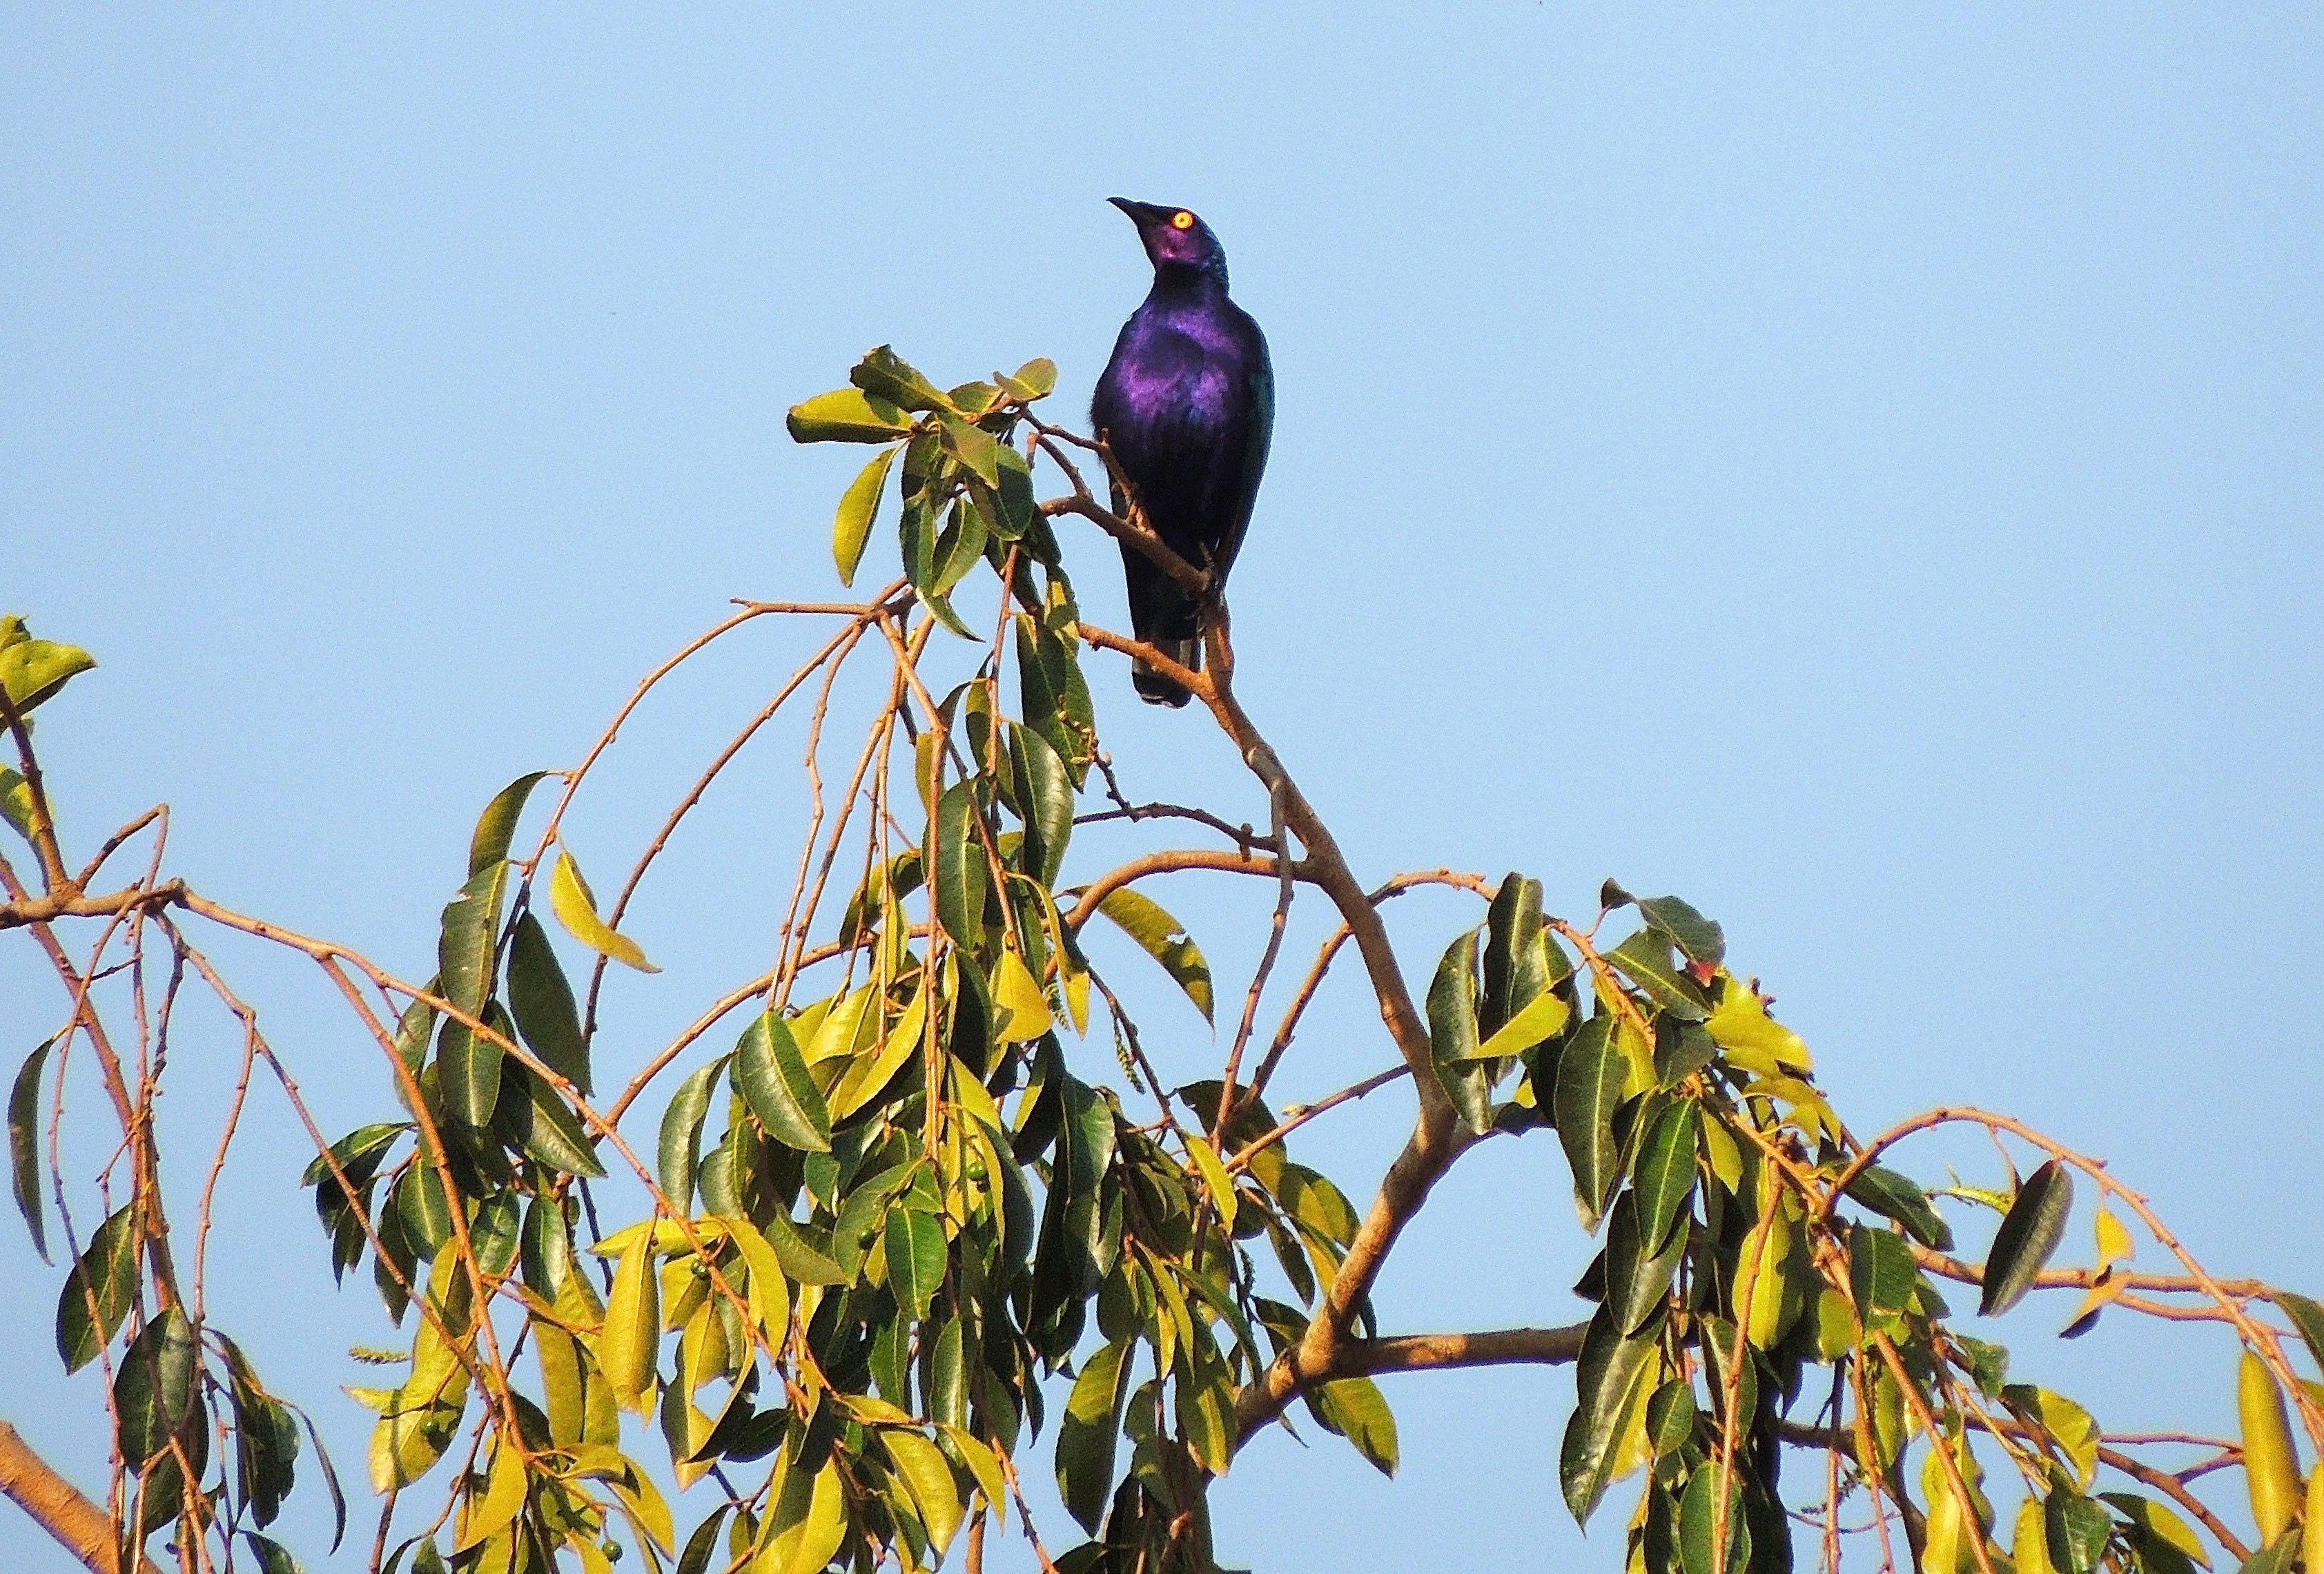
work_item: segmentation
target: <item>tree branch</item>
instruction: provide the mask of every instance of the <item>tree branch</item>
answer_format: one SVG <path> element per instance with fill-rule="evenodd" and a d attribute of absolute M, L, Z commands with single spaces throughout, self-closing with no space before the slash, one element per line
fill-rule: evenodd
<path fill-rule="evenodd" d="M 16 1504 L 38 1526 L 93 1574 L 118 1574 L 115 1527 L 109 1515 L 46 1463 L 6 1421 L 0 1421 L 0 1494 Z M 156 1565 L 141 1555 L 137 1562 L 138 1574 L 161 1574 Z"/>

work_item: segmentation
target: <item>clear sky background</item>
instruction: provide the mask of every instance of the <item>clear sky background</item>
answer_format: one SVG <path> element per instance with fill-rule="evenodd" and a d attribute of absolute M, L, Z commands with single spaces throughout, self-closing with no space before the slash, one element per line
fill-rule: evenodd
<path fill-rule="evenodd" d="M 779 416 L 884 340 L 948 382 L 1050 354 L 1076 412 L 1147 273 L 1110 194 L 1189 204 L 1213 222 L 1272 346 L 1280 390 L 1273 459 L 1234 586 L 1243 694 L 1363 874 L 1438 865 L 1538 875 L 1554 909 L 1586 918 L 1601 877 L 1683 894 L 1726 924 L 1738 969 L 1763 977 L 1858 1131 L 1942 1100 L 2004 1106 L 2115 1161 L 2212 1265 L 2324 1292 L 2324 1062 L 2317 1023 L 2324 494 L 2324 28 L 2313 6 L 1682 12 L 1547 5 L 1192 7 L 715 8 L 641 22 L 607 9 L 64 8 L 15 4 L 0 22 L 0 602 L 103 661 L 43 718 L 42 742 L 77 845 L 166 798 L 177 868 L 208 893 L 424 974 L 475 812 L 511 776 L 574 761 L 638 676 L 740 597 L 825 594 L 830 506 L 855 457 L 793 448 Z M 1216 1494 L 1223 1554 L 1264 1567 L 1618 1566 L 1627 1486 L 1581 1544 L 1554 1486 L 1571 1371 L 1394 1379 L 1406 1468 L 1388 1486 L 1333 1439 L 1261 1440 Z M 750 754 L 648 889 L 632 927 L 667 972 L 614 994 L 599 1065 L 633 1068 L 705 999 L 765 966 L 798 790 L 791 741 Z M 257 1092 L 212 1271 L 214 1315 L 322 1418 L 354 1482 L 366 1430 L 344 1347 L 392 1338 L 366 1285 L 334 1293 L 279 1097 Z M 1379 1288 L 1390 1329 L 1569 1321 L 1585 1258 L 1554 1143 L 1492 1143 L 1443 1187 Z M 804 632 L 760 625 L 645 712 L 570 830 L 611 871 L 802 649 Z M 2080 1393 L 2108 1425 L 2233 1426 L 2229 1342 L 2115 1315 L 2078 1345 L 2050 1338 L 2069 1306 L 2041 1300 L 2009 1322 L 2020 1372 Z M 98 1390 L 60 1378 L 48 1329 L 58 1279 L 0 1224 L 0 1411 L 87 1484 L 101 1479 Z M 334 1131 L 391 1108 L 383 1071 L 310 974 L 225 939 L 217 945 Z M 1137 707 L 1117 666 L 1095 662 L 1106 739 L 1139 791 L 1263 819 L 1261 800 L 1200 717 Z M 215 1020 L 173 1064 L 165 1128 L 184 1209 L 214 1134 L 235 1041 Z M 1352 976 L 1320 1006 L 1282 1093 L 1313 1097 L 1392 1058 Z M 1239 996 L 1267 893 L 1200 875 L 1168 894 Z M 1408 1116 L 1388 1093 L 1299 1150 L 1364 1193 Z M 23 944 L 0 956 L 0 1050 L 9 1069 L 63 1014 Z M 1414 897 L 1393 921 L 1422 976 L 1471 909 Z M 1151 1042 L 1188 1075 L 1217 1052 L 1197 1020 L 1155 992 Z M 1070 526 L 1089 615 L 1122 621 L 1110 546 Z M 1923 1178 L 1997 1173 L 1987 1147 L 1907 1150 Z M 62 1570 L 64 1560 L 0 1509 L 11 1568 Z M 302 1489 L 283 1523 L 321 1565 L 320 1495 Z"/>

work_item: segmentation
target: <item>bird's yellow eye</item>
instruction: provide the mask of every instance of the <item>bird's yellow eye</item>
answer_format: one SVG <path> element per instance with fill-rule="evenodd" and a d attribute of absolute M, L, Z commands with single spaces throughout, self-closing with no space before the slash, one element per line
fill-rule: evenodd
<path fill-rule="evenodd" d="M 1170 221 L 1172 227 L 1182 231 L 1190 229 L 1195 222 L 1194 217 L 1190 211 L 1180 210 L 1174 214 Z"/>

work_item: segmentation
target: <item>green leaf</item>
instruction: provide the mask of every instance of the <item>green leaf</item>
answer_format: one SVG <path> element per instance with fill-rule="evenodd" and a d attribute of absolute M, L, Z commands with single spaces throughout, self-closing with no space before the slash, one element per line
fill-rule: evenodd
<path fill-rule="evenodd" d="M 1499 1028 L 1475 1051 L 1474 1059 L 1490 1060 L 1518 1055 L 1551 1039 L 1563 1030 L 1572 1014 L 1572 1008 L 1554 991 L 1545 988 Z"/>
<path fill-rule="evenodd" d="M 1678 1519 L 1679 1564 L 1684 1574 L 1711 1574 L 1715 1566 L 1720 1473 L 1714 1462 L 1695 1470 L 1689 1477 L 1681 1496 Z M 1725 1539 L 1725 1560 L 1729 1571 L 1748 1567 L 1749 1538 L 1744 1510 L 1744 1488 L 1739 1469 L 1729 1477 Z"/>
<path fill-rule="evenodd" d="M 977 812 L 972 783 L 959 782 L 945 791 L 928 824 L 933 856 L 924 852 L 924 866 L 935 871 L 933 893 L 938 923 L 956 946 L 973 952 L 981 945 L 987 884 L 985 856 L 974 826 Z"/>
<path fill-rule="evenodd" d="M 636 941 L 614 931 L 598 916 L 593 895 L 570 852 L 561 847 L 550 881 L 551 910 L 568 932 L 590 949 L 641 972 L 658 973 L 659 968 L 649 961 Z"/>
<path fill-rule="evenodd" d="M 507 857 L 521 814 L 534 787 L 552 773 L 533 771 L 515 780 L 495 795 L 482 814 L 472 835 L 468 873 L 472 879 Z"/>
<path fill-rule="evenodd" d="M 1649 1129 L 1633 1168 L 1632 1183 L 1638 1199 L 1639 1232 L 1646 1249 L 1652 1252 L 1662 1245 L 1678 1224 L 1693 1193 L 1701 1112 L 1693 1099 L 1679 1098 L 1665 1106 Z"/>
<path fill-rule="evenodd" d="M 1012 398 L 1028 403 L 1047 396 L 1055 389 L 1058 370 L 1053 361 L 1046 357 L 1038 357 L 1026 363 L 1013 375 L 995 375 L 999 384 Z"/>
<path fill-rule="evenodd" d="M 853 387 L 835 390 L 793 406 L 787 413 L 786 427 L 793 440 L 803 444 L 830 441 L 885 443 L 909 435 L 912 422 L 898 407 L 886 400 L 871 398 L 860 390 Z"/>
<path fill-rule="evenodd" d="M 890 1289 L 899 1307 L 914 1323 L 925 1319 L 929 1305 L 942 1283 L 946 1258 L 945 1242 L 941 1223 L 935 1216 L 914 1208 L 899 1207 L 890 1209 L 884 1229 L 884 1244 Z"/>
<path fill-rule="evenodd" d="M 1911 1308 L 1919 1282 L 1918 1273 L 1904 1238 L 1887 1231 L 1859 1224 L 1850 1228 L 1849 1241 L 1852 1294 L 1858 1315 L 1868 1328 L 1888 1328 Z"/>
<path fill-rule="evenodd" d="M 2149 1563 L 2153 1574 L 2182 1574 L 2185 1563 L 2211 1568 L 2210 1557 L 2199 1535 L 2171 1507 L 2133 1493 L 2111 1492 L 2098 1495 L 2123 1515 L 2128 1524 L 2128 1536 Z M 2155 1562 L 2155 1553 L 2158 1547 L 2178 1554 L 2177 1562 Z"/>
<path fill-rule="evenodd" d="M 1982 1274 L 1981 1315 L 1995 1316 L 2006 1312 L 2022 1300 L 2059 1245 L 2072 1202 L 2072 1180 L 2061 1162 L 2053 1159 L 2043 1164 L 2024 1181 L 1997 1230 Z"/>
<path fill-rule="evenodd" d="M 530 1158 L 555 1171 L 595 1179 L 607 1173 L 595 1152 L 587 1131 L 577 1116 L 555 1088 L 529 1069 L 511 1061 L 503 1067 L 503 1091 L 495 1111 L 495 1128 L 512 1145 Z"/>
<path fill-rule="evenodd" d="M 1849 1182 L 1846 1193 L 1850 1199 L 1902 1225 L 1914 1239 L 1936 1251 L 1950 1251 L 1954 1240 L 1949 1225 L 1930 1202 L 1926 1193 L 1914 1181 L 1895 1171 L 1876 1164 L 1864 1169 Z"/>
<path fill-rule="evenodd" d="M 1683 1020 L 1702 1021 L 1710 1015 L 1710 1007 L 1698 986 L 1672 962 L 1670 940 L 1653 927 L 1639 931 L 1606 956 L 1661 1009 Z"/>
<path fill-rule="evenodd" d="M 113 1386 L 118 1422 L 116 1434 L 122 1457 L 134 1468 L 140 1468 L 182 1430 L 192 1417 L 198 1351 L 193 1329 L 180 1309 L 174 1305 L 148 1322 L 125 1354 Z"/>
<path fill-rule="evenodd" d="M 34 829 L 33 800 L 30 785 L 21 774 L 12 768 L 0 766 L 0 819 L 5 819 L 28 844 L 37 847 Z"/>
<path fill-rule="evenodd" d="M 810 1152 L 831 1151 L 831 1116 L 823 1095 L 812 1078 L 788 1024 L 776 1010 L 769 1009 L 753 1021 L 738 1043 L 733 1067 L 734 1080 L 752 1114 L 775 1139 L 792 1148 Z"/>
<path fill-rule="evenodd" d="M 1560 1456 L 1560 1482 L 1564 1500 L 1579 1524 L 1585 1524 L 1602 1497 L 1617 1461 L 1619 1441 L 1628 1434 L 1636 1407 L 1645 1403 L 1646 1378 L 1657 1347 L 1655 1337 L 1626 1338 L 1618 1334 L 1609 1315 L 1601 1308 L 1590 1325 L 1577 1365 L 1577 1402 L 1565 1431 Z"/>
<path fill-rule="evenodd" d="M 1692 1437 L 1700 1410 L 1690 1382 L 1685 1377 L 1674 1377 L 1664 1383 L 1651 1396 L 1646 1415 L 1646 1439 L 1653 1454 L 1659 1459 L 1677 1453 Z"/>
<path fill-rule="evenodd" d="M 50 1262 L 45 1241 L 44 1209 L 39 1195 L 38 1120 L 40 1099 L 39 1081 L 54 1039 L 42 1042 L 23 1063 L 14 1083 L 8 1106 L 7 1122 L 14 1197 L 42 1263 Z"/>
<path fill-rule="evenodd" d="M 953 1470 L 936 1443 L 916 1431 L 882 1428 L 876 1434 L 907 1487 L 938 1558 L 947 1549 L 963 1519 L 965 1508 Z"/>
<path fill-rule="evenodd" d="M 262 1574 L 304 1574 L 300 1566 L 290 1551 L 270 1538 L 254 1531 L 244 1530 L 243 1533 Z"/>
<path fill-rule="evenodd" d="M 953 403 L 921 373 L 894 353 L 890 347 L 884 344 L 869 350 L 849 374 L 851 384 L 872 397 L 914 412 L 950 410 Z"/>
<path fill-rule="evenodd" d="M 1074 1381 L 1057 1434 L 1056 1464 L 1061 1498 L 1074 1518 L 1092 1534 L 1096 1533 L 1111 1486 L 1128 1379 L 1127 1342 L 1108 1345 L 1093 1353 Z"/>
<path fill-rule="evenodd" d="M 1478 931 L 1471 930 L 1457 937 L 1443 953 L 1431 984 L 1426 1001 L 1432 1054 L 1440 1083 L 1470 1132 L 1481 1135 L 1491 1125 L 1490 1089 L 1485 1068 L 1461 1064 L 1474 1058 L 1478 1044 L 1477 1005 L 1478 997 L 1477 969 Z"/>
<path fill-rule="evenodd" d="M 659 1277 L 655 1271 L 653 1236 L 648 1232 L 631 1241 L 619 1257 L 606 1302 L 604 1320 L 595 1345 L 598 1365 L 621 1405 L 642 1416 L 650 1414 L 651 1392 L 655 1382 L 660 1320 Z"/>
<path fill-rule="evenodd" d="M 575 996 L 543 926 L 529 910 L 519 916 L 512 934 L 507 969 L 508 1005 L 525 1042 L 544 1063 L 574 1084 L 586 1097 L 592 1090 L 587 1047 L 581 1030 Z"/>
<path fill-rule="evenodd" d="M 56 1325 L 57 1346 L 68 1374 L 78 1371 L 94 1358 L 110 1340 L 134 1300 L 138 1282 L 139 1236 L 128 1205 L 108 1217 L 97 1229 L 69 1277 L 59 1300 Z"/>
<path fill-rule="evenodd" d="M 1397 1430 L 1393 1414 L 1375 1382 L 1361 1376 L 1336 1380 L 1323 1385 L 1312 1397 L 1311 1406 L 1320 1422 L 1331 1430 L 1346 1438 L 1369 1462 L 1388 1477 L 1394 1477 L 1399 1463 Z"/>
<path fill-rule="evenodd" d="M 763 1236 L 788 1278 L 803 1284 L 842 1285 L 852 1282 L 853 1276 L 829 1255 L 807 1240 L 787 1215 L 778 1211 L 768 1218 Z"/>
<path fill-rule="evenodd" d="M 682 1214 L 691 1214 L 699 1164 L 699 1141 L 715 1080 L 727 1066 L 728 1057 L 721 1056 L 691 1072 L 674 1092 L 660 1124 L 657 1162 L 658 1182 L 669 1203 Z"/>
<path fill-rule="evenodd" d="M 2052 1492 L 2044 1504 L 2045 1544 L 2052 1567 L 2061 1574 L 2088 1574 L 2098 1566 L 2115 1526 L 2112 1517 L 2104 1506 L 2075 1492 L 2061 1489 Z"/>
<path fill-rule="evenodd" d="M 2095 1482 L 2101 1437 L 2098 1423 L 2088 1410 L 2066 1396 L 2029 1384 L 2012 1384 L 2004 1389 L 2004 1399 L 2030 1421 L 2038 1421 L 2071 1465 L 2081 1487 L 2086 1490 Z"/>
<path fill-rule="evenodd" d="M 1604 1254 L 1606 1285 L 1604 1309 L 1617 1332 L 1627 1338 L 1637 1332 L 1660 1309 L 1683 1253 L 1684 1238 L 1675 1231 L 1665 1240 L 1650 1244 L 1642 1237 L 1637 1192 L 1626 1191 L 1616 1199 L 1609 1216 L 1608 1240 Z"/>
<path fill-rule="evenodd" d="M 512 1190 L 500 1190 L 484 1199 L 469 1222 L 470 1241 L 482 1273 L 488 1278 L 500 1278 L 516 1264 L 519 1255 L 521 1231 L 520 1195 Z"/>
<path fill-rule="evenodd" d="M 1168 973 L 1209 1023 L 1213 1018 L 1212 976 L 1205 958 L 1181 924 L 1156 902 L 1126 886 L 1109 893 L 1100 903 L 1097 911 L 1119 927 Z"/>
<path fill-rule="evenodd" d="M 1017 799 L 1021 807 L 1028 835 L 1026 866 L 1043 887 L 1053 887 L 1056 882 L 1072 834 L 1075 794 L 1065 763 L 1045 736 L 1030 728 L 1011 722 L 1008 732 Z"/>
<path fill-rule="evenodd" d="M 2277 1304 L 2286 1314 L 2299 1331 L 2319 1371 L 2324 1371 L 2324 1306 L 2306 1296 L 2286 1292 L 2277 1292 L 2274 1296 Z"/>
<path fill-rule="evenodd" d="M 850 587 L 862 557 L 897 449 L 890 447 L 875 457 L 849 486 L 838 504 L 834 530 L 834 557 L 842 583 Z"/>
<path fill-rule="evenodd" d="M 1572 1170 L 1577 1209 L 1585 1228 L 1594 1231 L 1618 1173 L 1619 1153 L 1610 1123 L 1619 1099 L 1625 1069 L 1624 1060 L 1611 1032 L 1611 1015 L 1602 1013 L 1586 1022 L 1559 1058 L 1553 1099 L 1554 1122 Z"/>
<path fill-rule="evenodd" d="M 1676 895 L 1636 899 L 1637 909 L 1649 928 L 1663 936 L 1690 961 L 1715 968 L 1725 960 L 1726 946 L 1721 928 Z"/>
<path fill-rule="evenodd" d="M 1222 1227 L 1232 1231 L 1238 1207 L 1238 1198 L 1230 1176 L 1219 1156 L 1207 1138 L 1189 1134 L 1185 1139 L 1189 1156 L 1210 1194 Z"/>
<path fill-rule="evenodd" d="M 940 415 L 945 449 L 989 487 L 998 487 L 1000 478 L 998 449 L 1001 445 L 990 433 L 948 412 Z"/>
<path fill-rule="evenodd" d="M 60 690 L 69 679 L 97 665 L 92 656 L 78 647 L 42 639 L 25 638 L 0 647 L 0 684 L 20 716 L 26 716 Z"/>
<path fill-rule="evenodd" d="M 481 1020 L 495 977 L 501 912 L 511 866 L 503 859 L 472 876 L 444 912 L 439 946 L 438 987 L 443 997 L 460 1013 Z M 503 1046 L 456 1020 L 447 1021 L 439 1037 L 438 1054 L 439 1085 L 450 1116 L 472 1128 L 488 1125 L 498 1094 Z"/>

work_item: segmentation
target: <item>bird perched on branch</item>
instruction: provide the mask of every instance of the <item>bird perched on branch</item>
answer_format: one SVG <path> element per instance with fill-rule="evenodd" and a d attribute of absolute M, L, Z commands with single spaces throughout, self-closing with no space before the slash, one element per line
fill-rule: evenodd
<path fill-rule="evenodd" d="M 1125 324 L 1093 397 L 1092 423 L 1110 447 L 1148 521 L 1167 546 L 1190 565 L 1209 570 L 1213 592 L 1222 587 L 1248 527 L 1269 443 L 1275 398 L 1267 343 L 1257 323 L 1229 299 L 1225 253 L 1206 223 L 1185 208 L 1111 199 L 1134 223 L 1155 273 L 1151 292 Z M 1203 604 L 1129 542 L 1122 545 L 1135 636 L 1189 669 L 1200 669 Z M 1148 702 L 1178 707 L 1190 698 L 1185 688 L 1141 662 L 1132 671 L 1137 692 Z M 1114 511 L 1125 514 L 1126 503 L 1116 485 Z"/>

